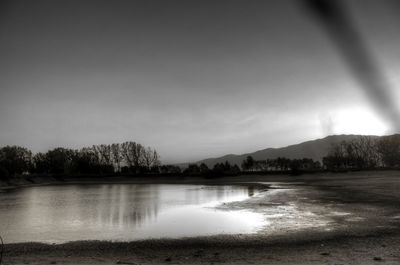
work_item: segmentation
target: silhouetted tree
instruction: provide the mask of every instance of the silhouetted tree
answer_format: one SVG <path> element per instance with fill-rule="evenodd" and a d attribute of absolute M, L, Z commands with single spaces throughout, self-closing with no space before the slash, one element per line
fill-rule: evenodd
<path fill-rule="evenodd" d="M 235 175 L 240 174 L 241 170 L 240 169 L 236 164 L 233 166 L 227 161 L 224 162 L 226 163 L 219 163 L 215 164 L 213 168 L 210 173 L 211 175 L 216 176 L 231 175 Z"/>
<path fill-rule="evenodd" d="M 140 144 L 133 142 L 123 142 L 121 146 L 122 156 L 125 163 L 130 169 L 133 173 L 139 173 L 140 171 L 140 167 L 144 165 L 144 147 Z"/>
<path fill-rule="evenodd" d="M 199 167 L 200 171 L 200 174 L 204 175 L 208 175 L 210 173 L 210 169 L 208 167 L 205 163 L 201 163 Z"/>
<path fill-rule="evenodd" d="M 349 141 L 343 141 L 339 143 L 332 146 L 330 151 L 327 156 L 323 158 L 323 163 L 325 168 L 329 170 L 363 169 L 374 168 L 381 164 L 381 157 L 376 139 L 368 136 L 362 136 Z"/>
<path fill-rule="evenodd" d="M 241 173 L 241 171 L 238 165 L 236 164 L 231 168 L 231 172 L 235 175 L 237 175 Z"/>
<path fill-rule="evenodd" d="M 49 162 L 47 158 L 46 154 L 42 153 L 38 153 L 33 156 L 33 171 L 34 173 L 45 174 L 50 173 L 50 167 Z"/>
<path fill-rule="evenodd" d="M 143 158 L 143 162 L 144 166 L 148 168 L 157 167 L 160 165 L 159 156 L 157 152 L 149 147 L 145 149 L 143 149 L 143 154 L 142 152 Z"/>
<path fill-rule="evenodd" d="M 396 133 L 396 135 L 387 136 L 383 137 L 378 141 L 377 146 L 378 153 L 380 154 L 382 161 L 383 166 L 388 167 L 394 168 L 395 167 L 400 167 L 400 135 Z"/>
<path fill-rule="evenodd" d="M 103 144 L 99 145 L 95 145 L 92 147 L 93 151 L 95 154 L 99 159 L 99 163 L 103 165 L 112 165 L 112 150 L 111 145 L 108 145 Z"/>
<path fill-rule="evenodd" d="M 198 165 L 196 164 L 191 164 L 182 172 L 186 175 L 200 175 L 200 169 Z"/>
<path fill-rule="evenodd" d="M 3 169 L 3 174 L 6 175 L 13 176 L 17 174 L 21 174 L 28 171 L 31 167 L 32 159 L 32 155 L 31 151 L 26 148 L 18 146 L 6 146 L 0 149 L 0 165 Z"/>
<path fill-rule="evenodd" d="M 7 181 L 9 178 L 9 174 L 8 172 L 4 167 L 0 166 L 0 180 Z"/>
<path fill-rule="evenodd" d="M 254 169 L 255 161 L 252 156 L 247 156 L 245 160 L 243 161 L 242 165 L 242 169 L 248 171 L 248 170 L 252 170 Z"/>
<path fill-rule="evenodd" d="M 71 161 L 69 161 L 65 164 L 64 169 L 64 173 L 69 174 L 81 174 L 100 173 L 98 169 L 99 169 L 99 158 L 97 155 L 95 150 L 90 148 L 84 148 L 79 151 L 75 151 L 71 157 Z"/>
<path fill-rule="evenodd" d="M 66 173 L 67 169 L 67 168 L 71 166 L 72 159 L 76 152 L 70 149 L 62 148 L 56 148 L 54 149 L 49 151 L 45 154 L 48 165 L 48 172 L 52 174 L 61 174 Z"/>
<path fill-rule="evenodd" d="M 163 165 L 161 166 L 160 167 L 160 173 L 165 174 L 180 174 L 181 172 L 181 168 L 179 166 L 171 165 Z"/>
<path fill-rule="evenodd" d="M 267 165 L 267 161 L 265 160 L 258 160 L 254 162 L 254 166 L 253 166 L 255 171 L 266 171 L 268 169 Z"/>
<path fill-rule="evenodd" d="M 226 169 L 225 165 L 222 163 L 218 163 L 214 165 L 212 171 L 214 175 L 223 175 Z"/>
<path fill-rule="evenodd" d="M 112 160 L 116 167 L 116 171 L 119 172 L 121 171 L 121 163 L 123 159 L 122 151 L 121 148 L 120 144 L 117 143 L 116 145 L 115 143 L 111 145 L 111 154 Z"/>
<path fill-rule="evenodd" d="M 26 148 L 15 146 L 7 146 L 0 149 L 0 172 L 3 179 L 7 178 L 16 174 L 28 173 L 47 174 L 112 174 L 116 171 L 121 171 L 121 163 L 125 164 L 128 173 L 151 173 L 155 174 L 160 172 L 160 163 L 157 151 L 149 147 L 146 148 L 141 145 L 134 142 L 126 142 L 122 144 L 102 145 L 94 145 L 90 147 L 85 147 L 79 150 L 75 150 L 63 148 L 57 148 L 50 150 L 45 153 L 37 153 L 32 158 L 32 153 Z"/>

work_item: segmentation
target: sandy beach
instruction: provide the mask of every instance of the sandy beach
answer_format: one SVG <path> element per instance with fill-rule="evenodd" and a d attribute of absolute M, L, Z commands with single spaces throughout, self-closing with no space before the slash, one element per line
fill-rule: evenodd
<path fill-rule="evenodd" d="M 207 237 L 197 237 L 177 239 L 160 239 L 126 242 L 79 241 L 53 245 L 34 243 L 5 244 L 3 264 L 218 264 L 222 263 L 229 264 L 400 264 L 400 171 L 367 171 L 335 174 L 330 173 L 295 176 L 241 176 L 216 179 L 187 178 L 183 179 L 112 179 L 118 183 L 168 183 L 215 184 L 262 183 L 269 187 L 268 191 L 244 201 L 228 203 L 218 206 L 221 210 L 245 209 L 264 214 L 269 223 L 254 235 L 218 235 Z M 279 207 L 285 214 L 270 215 L 273 207 Z M 64 180 L 56 183 L 75 183 L 77 180 Z M 95 183 L 95 179 L 85 182 Z"/>

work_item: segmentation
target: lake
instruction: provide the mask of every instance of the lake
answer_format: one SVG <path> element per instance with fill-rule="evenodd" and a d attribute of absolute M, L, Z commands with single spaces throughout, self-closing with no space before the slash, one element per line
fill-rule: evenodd
<path fill-rule="evenodd" d="M 245 200 L 260 193 L 258 188 L 249 186 L 231 185 L 216 186 L 206 185 L 145 184 L 100 184 L 98 185 L 73 185 L 30 187 L 0 193 L 0 234 L 6 243 L 27 242 L 33 241 L 37 242 L 56 243 L 79 240 L 100 240 L 125 241 L 154 238 L 174 238 L 223 234 L 255 233 L 266 224 L 262 214 L 244 210 L 223 210 L 217 206 L 223 203 Z"/>

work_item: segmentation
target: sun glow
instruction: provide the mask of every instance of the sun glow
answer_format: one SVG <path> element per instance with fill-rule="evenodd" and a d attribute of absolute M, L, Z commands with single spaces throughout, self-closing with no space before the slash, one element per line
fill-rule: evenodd
<path fill-rule="evenodd" d="M 333 130 L 335 134 L 353 134 L 376 135 L 382 135 L 386 133 L 389 129 L 388 125 L 383 122 L 380 118 L 371 111 L 366 109 L 358 108 L 349 109 L 341 110 L 335 113 L 332 118 L 333 126 Z"/>

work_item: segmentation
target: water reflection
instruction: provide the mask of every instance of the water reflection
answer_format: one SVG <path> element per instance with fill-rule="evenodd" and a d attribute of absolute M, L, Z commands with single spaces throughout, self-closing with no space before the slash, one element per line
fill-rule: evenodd
<path fill-rule="evenodd" d="M 47 242 L 60 242 L 89 239 L 96 240 L 130 240 L 146 238 L 190 236 L 205 235 L 224 233 L 253 233 L 263 225 L 263 219 L 261 215 L 255 213 L 243 211 L 220 211 L 212 207 L 224 202 L 243 200 L 259 192 L 255 187 L 235 186 L 171 185 L 160 185 L 110 184 L 108 185 L 81 185 L 34 187 L 0 194 L 0 232 L 8 242 L 40 241 Z"/>

